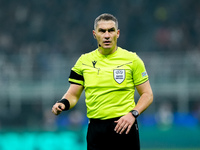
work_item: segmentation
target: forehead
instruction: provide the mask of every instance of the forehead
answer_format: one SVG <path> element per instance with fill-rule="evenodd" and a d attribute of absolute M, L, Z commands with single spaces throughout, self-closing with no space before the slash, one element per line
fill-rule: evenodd
<path fill-rule="evenodd" d="M 109 29 L 114 27 L 115 29 L 116 27 L 115 22 L 111 20 L 100 20 L 97 24 L 97 29 L 101 28 L 104 29 Z"/>

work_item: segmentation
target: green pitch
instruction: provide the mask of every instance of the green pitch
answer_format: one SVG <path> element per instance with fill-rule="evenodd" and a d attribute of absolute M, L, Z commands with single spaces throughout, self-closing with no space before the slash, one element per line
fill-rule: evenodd
<path fill-rule="evenodd" d="M 140 150 L 200 150 L 200 148 L 167 148 L 169 149 L 165 148 L 155 148 L 151 149 L 153 148 L 148 149 L 147 147 L 147 149 L 145 148 Z"/>

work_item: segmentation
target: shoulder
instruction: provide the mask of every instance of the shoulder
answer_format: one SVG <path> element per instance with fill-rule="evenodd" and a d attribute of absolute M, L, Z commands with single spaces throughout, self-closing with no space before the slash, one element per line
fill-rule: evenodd
<path fill-rule="evenodd" d="M 123 58 L 127 58 L 125 59 L 132 62 L 132 66 L 135 67 L 142 65 L 144 65 L 144 63 L 142 59 L 136 54 L 136 52 L 129 51 L 125 49 L 120 48 L 122 49 L 120 49 L 121 53 L 121 55 Z"/>
<path fill-rule="evenodd" d="M 81 55 L 79 59 L 83 60 L 87 59 L 86 60 L 91 58 L 95 56 L 96 54 L 96 50 L 92 50 L 92 51 Z"/>
<path fill-rule="evenodd" d="M 134 52 L 124 49 L 120 47 L 119 46 L 120 54 L 121 55 L 124 57 L 134 60 L 139 58 L 137 54 L 135 53 L 137 52 Z"/>
<path fill-rule="evenodd" d="M 90 52 L 83 54 L 82 53 L 82 57 L 91 57 L 95 55 L 96 54 L 96 50 L 97 49 L 93 50 Z"/>

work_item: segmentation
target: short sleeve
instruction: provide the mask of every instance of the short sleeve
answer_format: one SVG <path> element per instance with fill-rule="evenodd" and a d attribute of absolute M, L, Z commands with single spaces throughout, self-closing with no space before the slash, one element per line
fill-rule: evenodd
<path fill-rule="evenodd" d="M 82 67 L 82 63 L 81 59 L 82 61 L 82 55 L 77 61 L 74 66 L 71 70 L 71 71 L 68 81 L 73 84 L 84 85 L 84 81 Z"/>
<path fill-rule="evenodd" d="M 133 74 L 133 81 L 135 86 L 139 85 L 147 81 L 148 81 L 148 75 L 146 71 L 145 66 L 143 62 L 139 56 L 137 55 L 136 54 L 136 58 L 133 62 L 134 67 Z"/>

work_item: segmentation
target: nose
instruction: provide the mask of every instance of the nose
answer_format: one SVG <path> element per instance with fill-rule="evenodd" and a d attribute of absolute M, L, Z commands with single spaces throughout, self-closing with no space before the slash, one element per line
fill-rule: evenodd
<path fill-rule="evenodd" d="M 110 35 L 108 31 L 106 31 L 104 35 L 105 38 L 108 39 L 110 38 Z"/>

